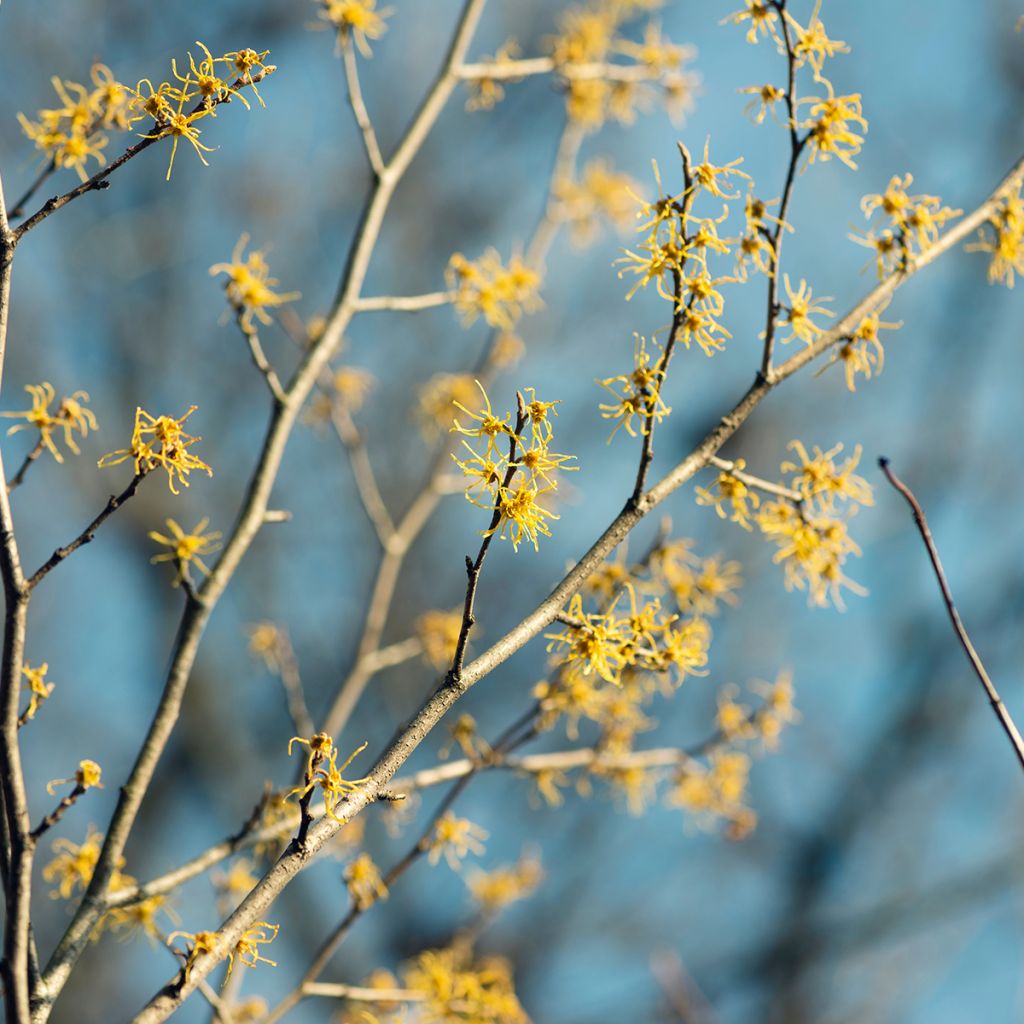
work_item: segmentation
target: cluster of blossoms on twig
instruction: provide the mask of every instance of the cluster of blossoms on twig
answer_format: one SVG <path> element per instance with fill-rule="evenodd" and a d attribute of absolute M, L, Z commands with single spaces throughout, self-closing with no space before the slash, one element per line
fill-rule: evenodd
<path fill-rule="evenodd" d="M 250 107 L 240 89 L 250 87 L 262 106 L 255 84 L 276 69 L 264 62 L 269 51 L 260 52 L 247 48 L 215 57 L 203 43 L 196 41 L 203 54 L 198 64 L 190 52 L 186 74 L 180 74 L 176 61 L 172 60 L 172 81 L 164 81 L 155 87 L 150 79 L 141 79 L 134 88 L 117 81 L 108 67 L 95 63 L 90 72 L 93 88 L 54 77 L 53 84 L 62 106 L 39 111 L 35 121 L 18 114 L 23 131 L 49 159 L 53 167 L 71 167 L 83 182 L 87 180 L 86 161 L 92 157 L 100 167 L 105 163 L 104 150 L 109 142 L 106 130 L 130 131 L 149 118 L 150 132 L 139 132 L 143 139 L 154 140 L 168 137 L 173 140 L 167 175 L 169 180 L 179 140 L 184 139 L 193 147 L 204 165 L 211 148 L 200 142 L 201 130 L 197 123 L 207 116 L 216 116 L 216 106 L 235 98 Z M 186 113 L 185 106 L 195 101 L 194 107 Z"/>
<path fill-rule="evenodd" d="M 446 273 L 447 283 L 453 294 L 453 301 L 466 326 L 481 316 L 492 326 L 510 331 L 523 312 L 537 307 L 537 292 L 541 277 L 518 256 L 512 256 L 505 265 L 496 251 L 492 249 L 473 262 L 460 253 L 452 254 Z"/>
<path fill-rule="evenodd" d="M 847 519 L 861 507 L 873 505 L 872 487 L 854 472 L 860 460 L 861 448 L 841 462 L 836 461 L 844 446 L 838 444 L 826 452 L 815 446 L 811 456 L 800 441 L 793 441 L 789 447 L 796 455 L 796 461 L 782 461 L 779 473 L 790 476 L 789 484 L 772 482 L 747 475 L 742 458 L 723 466 L 711 488 L 696 487 L 698 504 L 713 506 L 719 515 L 749 530 L 755 525 L 778 548 L 773 560 L 784 565 L 786 589 L 807 589 L 810 604 L 817 606 L 832 604 L 843 609 L 842 588 L 861 595 L 866 592 L 844 574 L 843 568 L 848 555 L 860 555 L 860 549 L 849 535 Z"/>
<path fill-rule="evenodd" d="M 451 430 L 474 440 L 482 449 L 462 440 L 469 454 L 466 458 L 451 455 L 467 479 L 466 498 L 473 504 L 493 511 L 493 522 L 482 536 L 508 536 L 516 550 L 525 536 L 537 549 L 539 535 L 550 536 L 548 520 L 560 518 L 537 502 L 558 488 L 558 472 L 576 469 L 565 464 L 576 457 L 552 452 L 554 406 L 559 403 L 538 401 L 533 388 L 525 389 L 531 397 L 529 403 L 520 395 L 520 413 L 514 426 L 510 413 L 497 416 L 482 385 L 478 384 L 484 405 L 476 412 L 458 402 L 452 404 L 473 424 L 468 426 L 457 417 Z"/>
<path fill-rule="evenodd" d="M 988 272 L 989 283 L 999 282 L 1013 288 L 1016 274 L 1024 274 L 1024 199 L 1021 194 L 1021 186 L 1019 182 L 1016 187 L 1006 193 L 990 218 L 988 225 L 980 230 L 977 241 L 967 246 L 968 251 L 983 251 L 991 254 Z"/>
<path fill-rule="evenodd" d="M 89 825 L 86 836 L 79 845 L 66 838 L 56 839 L 52 845 L 55 856 L 43 869 L 43 879 L 56 885 L 50 894 L 51 898 L 69 900 L 80 890 L 84 892 L 93 876 L 103 842 L 103 836 Z M 97 939 L 108 928 L 126 935 L 140 930 L 152 938 L 160 938 L 162 934 L 162 916 L 174 922 L 175 918 L 165 895 L 158 894 L 127 904 L 113 907 L 104 914 L 93 933 L 93 939 Z M 124 871 L 125 861 L 120 857 L 108 886 L 108 893 L 112 896 L 138 888 L 138 880 Z"/>
<path fill-rule="evenodd" d="M 169 517 L 166 521 L 169 536 L 155 531 L 150 531 L 149 538 L 168 550 L 159 553 L 151 558 L 151 563 L 170 562 L 175 563 L 176 573 L 171 585 L 176 586 L 190 581 L 189 568 L 194 565 L 203 575 L 209 575 L 209 570 L 200 556 L 220 550 L 221 532 L 204 533 L 209 522 L 209 518 L 204 518 L 188 533 L 173 519 Z"/>
<path fill-rule="evenodd" d="M 309 750 L 303 784 L 292 789 L 287 795 L 299 797 L 301 807 L 305 805 L 314 789 L 319 789 L 322 795 L 327 815 L 339 822 L 346 821 L 336 813 L 337 805 L 358 790 L 368 779 L 345 780 L 342 773 L 366 747 L 366 743 L 356 749 L 340 767 L 336 763 L 338 753 L 331 737 L 324 733 L 318 733 L 309 738 L 295 736 L 289 741 L 288 750 L 290 756 L 295 744 L 306 746 Z"/>
<path fill-rule="evenodd" d="M 3 412 L 0 416 L 25 420 L 25 422 L 16 424 L 8 430 L 8 435 L 26 429 L 35 429 L 39 431 L 39 443 L 50 452 L 58 463 L 63 462 L 63 455 L 56 446 L 53 434 L 58 431 L 62 433 L 65 446 L 76 455 L 81 454 L 74 437 L 76 433 L 83 438 L 87 436 L 90 430 L 96 431 L 98 426 L 94 412 L 85 406 L 90 396 L 84 391 L 80 390 L 62 398 L 55 412 L 51 412 L 50 407 L 56 396 L 55 390 L 49 382 L 44 381 L 37 385 L 26 385 L 25 389 L 32 399 L 32 405 L 28 410 Z"/>
<path fill-rule="evenodd" d="M 273 322 L 267 310 L 295 300 L 301 296 L 299 292 L 277 293 L 273 289 L 280 282 L 270 276 L 270 269 L 265 257 L 265 250 L 252 250 L 243 259 L 243 254 L 249 241 L 248 234 L 243 233 L 233 251 L 230 261 L 215 264 L 208 269 L 211 275 L 226 274 L 227 278 L 224 285 L 228 302 L 239 317 L 242 329 L 248 332 L 254 330 L 253 316 L 266 326 Z"/>
<path fill-rule="evenodd" d="M 948 220 L 961 215 L 962 211 L 943 206 L 940 197 L 932 195 L 912 195 L 907 192 L 914 179 L 909 173 L 902 176 L 893 175 L 883 193 L 866 195 L 861 202 L 861 208 L 866 218 L 870 219 L 878 212 L 884 219 L 884 227 L 870 230 L 863 236 L 851 235 L 851 239 L 874 251 L 879 280 L 896 270 L 904 269 L 916 254 L 934 244 Z"/>
<path fill-rule="evenodd" d="M 351 39 L 364 57 L 368 58 L 372 56 L 369 44 L 370 40 L 376 40 L 382 37 L 387 28 L 385 21 L 392 12 L 391 8 L 378 8 L 376 0 L 317 0 L 320 7 L 319 17 L 337 30 L 339 43 L 344 43 Z"/>
<path fill-rule="evenodd" d="M 256 967 L 260 962 L 276 967 L 276 962 L 263 956 L 259 948 L 274 941 L 279 931 L 279 925 L 262 922 L 256 922 L 252 927 L 246 930 L 232 948 L 220 954 L 217 932 L 201 931 L 194 933 L 177 930 L 166 937 L 168 945 L 179 937 L 185 938 L 189 944 L 187 952 L 177 952 L 184 962 L 182 969 L 182 984 L 187 983 L 192 969 L 197 959 L 202 955 L 215 954 L 226 956 L 228 963 L 227 978 L 232 973 L 236 958 L 246 967 Z"/>
<path fill-rule="evenodd" d="M 649 20 L 640 42 L 629 38 L 621 32 L 629 22 L 651 4 L 623 2 L 619 0 L 597 0 L 591 3 L 571 8 L 561 16 L 558 33 L 549 40 L 549 52 L 566 93 L 566 111 L 569 119 L 588 131 L 596 131 L 610 118 L 624 124 L 633 123 L 638 109 L 647 109 L 658 96 L 673 116 L 680 117 L 690 109 L 699 80 L 686 66 L 696 56 L 693 47 L 675 44 L 663 37 L 658 23 Z"/>
<path fill-rule="evenodd" d="M 197 407 L 193 405 L 178 419 L 164 415 L 154 417 L 139 406 L 136 411 L 134 429 L 129 447 L 106 454 L 97 462 L 100 468 L 110 467 L 129 460 L 133 460 L 135 475 L 141 475 L 162 467 L 167 473 L 170 490 L 177 495 L 176 481 L 189 486 L 188 474 L 197 468 L 212 476 L 212 468 L 188 449 L 202 439 L 184 432 L 183 425 Z"/>

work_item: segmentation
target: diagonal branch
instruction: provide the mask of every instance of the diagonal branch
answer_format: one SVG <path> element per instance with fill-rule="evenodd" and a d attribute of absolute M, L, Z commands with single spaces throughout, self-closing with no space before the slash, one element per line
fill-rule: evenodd
<path fill-rule="evenodd" d="M 984 690 L 995 715 L 1013 747 L 1019 763 L 1024 769 L 1024 741 L 997 691 L 972 643 L 959 615 L 923 510 L 913 493 L 892 471 L 887 458 L 879 458 L 879 465 L 889 482 L 904 498 L 911 508 L 916 525 L 924 542 L 954 630 Z"/>

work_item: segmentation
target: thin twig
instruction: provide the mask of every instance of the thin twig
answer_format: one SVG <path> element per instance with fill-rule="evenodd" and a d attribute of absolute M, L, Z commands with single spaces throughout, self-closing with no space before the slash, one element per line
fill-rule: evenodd
<path fill-rule="evenodd" d="M 23 216 L 25 206 L 40 187 L 57 168 L 56 160 L 52 159 L 44 165 L 38 175 L 9 212 L 10 218 L 19 218 Z"/>
<path fill-rule="evenodd" d="M 789 23 L 785 13 L 786 0 L 773 0 L 773 5 L 780 14 L 787 64 L 788 78 L 785 99 L 787 110 L 790 141 L 790 152 L 775 230 L 767 234 L 772 250 L 772 272 L 768 277 L 768 289 L 765 333 L 760 374 L 767 379 L 771 374 L 777 319 L 780 309 L 778 297 L 782 243 L 784 232 L 787 228 L 786 221 L 798 164 L 809 137 L 809 132 L 801 139 L 798 131 L 796 85 L 796 62 Z"/>
<path fill-rule="evenodd" d="M 303 994 L 308 997 L 318 997 L 380 1003 L 403 1002 L 416 1002 L 425 1000 L 428 996 L 425 992 L 418 990 L 400 989 L 370 988 L 338 983 L 324 983 L 310 982 L 303 987 Z"/>
<path fill-rule="evenodd" d="M 284 404 L 287 398 L 277 373 L 269 362 L 262 347 L 256 327 L 247 316 L 247 312 L 244 306 L 237 304 L 232 304 L 239 329 L 247 341 L 253 363 L 264 378 L 273 397 L 278 404 Z"/>
<path fill-rule="evenodd" d="M 31 591 L 51 571 L 79 548 L 93 540 L 98 529 L 107 519 L 135 494 L 139 486 L 148 473 L 149 469 L 144 469 L 136 474 L 128 486 L 118 495 L 112 495 L 104 508 L 77 537 L 65 546 L 57 548 L 47 560 L 27 581 L 27 588 Z"/>
<path fill-rule="evenodd" d="M 749 487 L 780 497 L 796 504 L 802 504 L 805 498 L 797 491 L 779 484 L 757 477 L 737 469 L 735 461 L 724 459 L 717 456 L 713 456 L 708 460 L 708 464 L 726 473 Z"/>
<path fill-rule="evenodd" d="M 22 484 L 26 474 L 31 465 L 37 460 L 45 448 L 45 441 L 41 436 L 33 448 L 27 454 L 17 472 L 6 485 L 8 494 Z"/>
<path fill-rule="evenodd" d="M 361 133 L 367 157 L 375 178 L 379 180 L 385 169 L 385 164 L 379 144 L 362 96 L 356 57 L 351 33 L 343 33 L 341 39 L 341 48 L 347 87 L 347 93 L 349 104 Z"/>
<path fill-rule="evenodd" d="M 44 833 L 58 823 L 69 808 L 86 792 L 86 788 L 80 784 L 76 784 L 70 793 L 62 798 L 54 810 L 47 814 L 37 826 L 31 831 L 30 836 L 33 842 L 37 842 Z"/>
<path fill-rule="evenodd" d="M 357 428 L 347 407 L 331 396 L 331 421 L 336 434 L 348 452 L 354 480 L 361 502 L 383 548 L 386 549 L 392 543 L 396 530 L 380 491 L 362 432 Z"/>
<path fill-rule="evenodd" d="M 454 300 L 454 294 L 445 290 L 420 295 L 406 296 L 377 296 L 361 298 L 355 304 L 356 311 L 362 313 L 383 311 L 414 312 L 449 304 Z"/>
<path fill-rule="evenodd" d="M 892 472 L 888 458 L 879 458 L 879 465 L 891 485 L 902 495 L 909 505 L 919 532 L 925 544 L 953 628 L 985 692 L 992 709 L 1013 747 L 1020 765 L 1024 769 L 1024 742 L 1011 716 L 1007 710 L 972 643 L 959 615 L 922 507 L 910 489 Z"/>

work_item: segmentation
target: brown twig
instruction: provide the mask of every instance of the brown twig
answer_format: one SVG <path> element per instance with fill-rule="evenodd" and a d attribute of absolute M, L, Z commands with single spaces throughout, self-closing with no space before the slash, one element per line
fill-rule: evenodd
<path fill-rule="evenodd" d="M 144 469 L 135 475 L 127 488 L 118 495 L 112 495 L 104 508 L 77 537 L 65 546 L 57 548 L 47 560 L 28 580 L 26 585 L 29 592 L 51 571 L 75 551 L 93 540 L 98 529 L 110 516 L 135 494 L 142 481 L 148 473 L 149 469 Z"/>
<path fill-rule="evenodd" d="M 892 472 L 888 458 L 879 458 L 879 465 L 890 484 L 902 495 L 909 505 L 919 532 L 925 544 L 953 628 L 985 692 L 992 709 L 1013 747 L 1019 763 L 1024 769 L 1024 741 L 997 691 L 972 643 L 959 615 L 922 507 L 910 489 Z"/>
<path fill-rule="evenodd" d="M 768 277 L 768 287 L 766 323 L 760 375 L 766 379 L 771 375 L 777 319 L 780 309 L 778 297 L 779 274 L 783 236 L 798 163 L 810 135 L 799 136 L 797 117 L 796 80 L 796 62 L 789 23 L 785 14 L 786 0 L 772 0 L 773 5 L 780 15 L 787 65 L 788 80 L 785 101 L 787 109 L 790 143 L 790 153 L 776 227 L 766 235 L 772 248 L 772 272 Z"/>
<path fill-rule="evenodd" d="M 36 444 L 27 454 L 17 472 L 6 485 L 8 494 L 22 484 L 26 474 L 31 465 L 37 460 L 45 448 L 45 441 L 41 436 Z"/>

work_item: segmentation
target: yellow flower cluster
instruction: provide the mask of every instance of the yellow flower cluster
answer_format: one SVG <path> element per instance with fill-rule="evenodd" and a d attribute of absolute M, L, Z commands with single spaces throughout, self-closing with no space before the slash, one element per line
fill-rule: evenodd
<path fill-rule="evenodd" d="M 902 326 L 902 322 L 882 322 L 881 317 L 884 307 L 864 316 L 851 336 L 833 352 L 828 366 L 839 362 L 843 365 L 846 383 L 850 391 L 855 391 L 857 375 L 862 375 L 867 379 L 882 372 L 884 361 L 884 348 L 878 333 L 882 330 L 895 330 Z"/>
<path fill-rule="evenodd" d="M 417 1003 L 417 1020 L 425 1024 L 481 1024 L 488 1021 L 497 1024 L 530 1024 L 515 994 L 510 964 L 501 958 L 489 958 L 474 962 L 471 949 L 467 943 L 457 941 L 445 949 L 424 951 L 401 969 L 405 988 L 419 993 L 423 999 Z M 396 1015 L 393 1020 L 405 1020 L 405 1015 Z"/>
<path fill-rule="evenodd" d="M 494 913 L 513 903 L 528 898 L 543 881 L 544 873 L 537 857 L 526 855 L 514 864 L 498 868 L 489 872 L 476 870 L 470 874 L 466 881 L 471 894 L 482 910 L 487 913 Z"/>
<path fill-rule="evenodd" d="M 76 844 L 67 839 L 57 839 L 52 846 L 55 856 L 43 869 L 43 879 L 57 885 L 50 894 L 52 898 L 70 899 L 78 889 L 85 890 L 90 883 L 98 861 L 104 837 L 90 826 L 82 843 Z M 166 896 L 154 895 L 135 903 L 111 909 L 102 918 L 92 937 L 96 939 L 107 925 L 117 931 L 140 929 L 153 938 L 161 937 L 161 922 L 158 915 L 162 912 L 173 918 L 173 913 L 166 908 Z M 114 893 L 135 888 L 138 884 L 136 879 L 123 871 L 124 862 L 121 858 L 112 875 L 107 891 Z"/>
<path fill-rule="evenodd" d="M 225 290 L 229 303 L 240 314 L 243 327 L 247 330 L 252 330 L 254 326 L 252 321 L 253 315 L 264 324 L 269 324 L 273 321 L 266 310 L 300 298 L 299 292 L 280 294 L 273 291 L 279 280 L 269 276 L 270 270 L 263 250 L 252 250 L 243 260 L 243 253 L 249 241 L 248 234 L 243 233 L 235 247 L 229 262 L 217 263 L 209 268 L 210 275 L 226 274 Z"/>
<path fill-rule="evenodd" d="M 692 166 L 689 155 L 683 149 L 685 188 L 681 193 L 663 195 L 659 170 L 654 167 L 659 196 L 651 202 L 641 202 L 637 215 L 643 240 L 633 249 L 627 249 L 617 262 L 623 264 L 618 276 L 633 274 L 636 279 L 627 296 L 628 300 L 653 281 L 660 296 L 674 305 L 673 338 L 689 348 L 695 341 L 708 357 L 722 349 L 730 335 L 721 322 L 725 303 L 719 286 L 736 279 L 714 276 L 709 263 L 711 258 L 730 254 L 739 240 L 724 238 L 719 234 L 719 227 L 729 216 L 729 202 L 738 198 L 733 179 L 738 178 L 752 184 L 750 177 L 738 168 L 741 158 L 720 166 L 713 164 L 709 156 L 710 139 L 705 145 L 701 162 Z M 698 217 L 691 212 L 695 202 L 702 194 L 723 203 L 721 216 Z"/>
<path fill-rule="evenodd" d="M 454 303 L 466 326 L 472 323 L 481 315 L 490 326 L 510 330 L 523 313 L 536 308 L 538 304 L 537 293 L 540 282 L 540 275 L 517 256 L 511 257 L 506 266 L 495 249 L 489 249 L 476 261 L 469 260 L 460 253 L 452 254 L 446 272 L 446 281 L 454 296 Z"/>
<path fill-rule="evenodd" d="M 603 418 L 617 421 L 608 439 L 609 443 L 621 426 L 631 436 L 649 434 L 653 424 L 672 412 L 660 396 L 665 370 L 665 356 L 662 352 L 653 363 L 644 337 L 636 335 L 636 340 L 633 371 L 627 375 L 619 375 L 599 380 L 599 385 L 609 392 L 615 401 L 600 404 L 598 408 Z M 638 428 L 634 427 L 634 419 L 638 420 Z"/>
<path fill-rule="evenodd" d="M 746 476 L 744 460 L 736 460 L 730 469 L 720 471 L 713 489 L 697 488 L 698 504 L 714 506 L 722 518 L 731 510 L 731 518 L 749 530 L 753 522 L 778 548 L 773 560 L 784 565 L 786 589 L 807 589 L 811 605 L 824 606 L 830 602 L 843 609 L 841 591 L 844 587 L 860 595 L 866 591 L 843 574 L 843 565 L 850 554 L 860 555 L 860 549 L 849 536 L 846 518 L 855 513 L 859 507 L 874 504 L 871 485 L 853 472 L 860 460 L 861 447 L 841 463 L 836 462 L 843 445 L 824 451 L 815 446 L 813 456 L 796 440 L 789 445 L 799 461 L 784 461 L 780 467 L 781 474 L 790 474 L 789 486 Z M 757 492 L 759 486 L 773 498 L 762 502 Z"/>
<path fill-rule="evenodd" d="M 568 117 L 586 130 L 595 131 L 611 118 L 621 123 L 632 123 L 638 109 L 645 109 L 659 96 L 672 116 L 681 115 L 690 109 L 699 79 L 685 67 L 695 56 L 695 50 L 689 46 L 675 44 L 662 36 L 659 24 L 649 21 L 639 43 L 619 33 L 643 7 L 653 6 L 623 3 L 619 0 L 593 0 L 567 10 L 561 17 L 558 34 L 549 40 L 549 51 L 563 82 Z M 616 56 L 626 58 L 626 62 L 614 61 Z"/>
<path fill-rule="evenodd" d="M 989 283 L 1001 282 L 1008 287 L 1014 287 L 1015 274 L 1024 274 L 1024 199 L 1021 194 L 1021 185 L 1019 181 L 1015 187 L 1004 195 L 989 219 L 990 231 L 987 227 L 981 229 L 978 240 L 967 247 L 968 251 L 983 251 L 991 254 L 988 272 Z"/>
<path fill-rule="evenodd" d="M 0 416 L 22 419 L 26 421 L 12 426 L 8 431 L 9 435 L 24 429 L 35 429 L 39 431 L 39 440 L 59 464 L 63 462 L 63 456 L 56 446 L 53 435 L 58 430 L 62 432 L 64 443 L 73 454 L 81 454 L 74 437 L 76 432 L 82 438 L 86 437 L 90 430 L 96 431 L 98 427 L 94 413 L 84 405 L 89 399 L 89 394 L 80 390 L 62 398 L 55 412 L 50 412 L 50 404 L 55 400 L 56 394 L 52 385 L 45 381 L 37 385 L 26 385 L 25 389 L 32 399 L 32 407 L 23 411 L 2 412 Z"/>
<path fill-rule="evenodd" d="M 861 208 L 866 218 L 870 219 L 878 211 L 885 219 L 885 226 L 867 231 L 863 236 L 851 235 L 851 239 L 873 251 L 879 279 L 894 271 L 904 269 L 917 253 L 934 244 L 947 221 L 960 215 L 962 211 L 943 206 L 940 197 L 932 195 L 912 195 L 907 192 L 914 179 L 909 173 L 901 177 L 896 175 L 891 178 L 883 193 L 866 195 L 861 202 Z"/>
<path fill-rule="evenodd" d="M 569 226 L 571 239 L 575 245 L 582 246 L 592 241 L 599 233 L 601 220 L 607 220 L 618 230 L 624 230 L 632 221 L 634 205 L 632 197 L 638 185 L 628 175 L 613 170 L 605 160 L 596 159 L 587 163 L 577 179 L 566 177 L 557 179 L 554 186 L 555 210 L 557 218 Z"/>
<path fill-rule="evenodd" d="M 643 601 L 630 583 L 623 589 L 629 596 L 630 608 L 627 614 L 616 615 L 617 598 L 605 612 L 584 612 L 582 595 L 577 594 L 571 599 L 563 631 L 546 635 L 551 642 L 548 647 L 570 669 L 569 674 L 579 673 L 585 677 L 595 674 L 601 679 L 620 687 L 624 683 L 624 675 L 647 672 L 663 674 L 674 673 L 678 683 L 687 675 L 700 675 L 707 663 L 711 634 L 706 621 L 698 616 L 683 621 L 678 614 L 663 613 L 659 598 Z"/>
<path fill-rule="evenodd" d="M 851 168 L 856 169 L 853 157 L 860 151 L 868 125 L 863 115 L 860 94 L 836 95 L 832 85 L 823 74 L 825 60 L 850 50 L 844 42 L 830 38 L 820 17 L 821 0 L 817 2 L 806 25 L 802 25 L 784 5 L 764 0 L 745 0 L 745 8 L 726 17 L 723 22 L 747 26 L 746 41 L 755 45 L 763 38 L 772 40 L 782 55 L 791 54 L 792 73 L 807 64 L 812 70 L 814 81 L 826 87 L 826 97 L 809 96 L 797 99 L 794 88 L 791 94 L 771 83 L 743 88 L 739 92 L 755 96 L 747 108 L 748 113 L 757 108 L 756 123 L 762 123 L 767 112 L 782 100 L 786 99 L 792 129 L 806 131 L 798 141 L 799 151 L 810 148 L 810 162 L 827 161 L 835 157 Z M 797 117 L 797 109 L 808 104 L 810 108 L 807 118 Z M 786 23 L 780 23 L 780 12 Z"/>
<path fill-rule="evenodd" d="M 200 142 L 199 120 L 215 113 L 215 107 L 236 97 L 246 106 L 250 105 L 238 89 L 247 85 L 256 93 L 256 82 L 275 69 L 263 62 L 269 51 L 258 52 L 248 48 L 214 57 L 204 44 L 197 42 L 204 55 L 198 64 L 190 53 L 187 74 L 181 75 L 172 59 L 172 74 L 178 85 L 166 80 L 155 87 L 149 79 L 141 79 L 134 89 L 119 82 L 105 65 L 95 64 L 90 71 L 93 89 L 55 77 L 51 80 L 62 106 L 39 111 L 35 122 L 18 114 L 23 131 L 56 166 L 73 168 L 83 182 L 87 180 L 86 161 L 91 157 L 101 166 L 105 161 L 104 150 L 110 140 L 102 129 L 127 131 L 144 119 L 152 119 L 151 133 L 140 133 L 145 139 L 173 138 L 172 148 L 167 176 L 169 180 L 179 140 L 186 139 L 205 164 L 204 153 L 213 151 Z M 217 64 L 223 64 L 236 76 L 231 83 L 218 72 Z M 195 99 L 196 107 L 186 114 L 184 107 Z"/>
<path fill-rule="evenodd" d="M 290 757 L 295 743 L 309 748 L 304 783 L 289 791 L 288 797 L 297 796 L 301 801 L 315 789 L 321 790 L 327 815 L 337 821 L 344 823 L 347 819 L 338 816 L 336 809 L 338 805 L 362 787 L 368 780 L 364 778 L 348 780 L 341 774 L 366 747 L 366 743 L 356 749 L 340 767 L 336 765 L 337 751 L 330 736 L 325 733 L 318 733 L 309 738 L 293 737 L 288 743 L 288 753 Z"/>
<path fill-rule="evenodd" d="M 39 110 L 34 122 L 21 113 L 17 115 L 24 133 L 53 163 L 56 168 L 72 168 L 83 182 L 87 180 L 86 161 L 92 157 L 100 166 L 105 162 L 104 150 L 109 140 L 103 129 L 128 130 L 136 118 L 130 103 L 130 90 L 116 80 L 108 67 L 97 62 L 90 70 L 92 88 L 54 76 L 51 81 L 60 103 L 57 108 Z"/>
<path fill-rule="evenodd" d="M 176 62 L 172 60 L 172 73 L 179 86 L 165 80 L 155 87 L 149 79 L 141 79 L 131 94 L 132 122 L 149 117 L 153 122 L 151 133 L 142 135 L 149 140 L 169 137 L 173 140 L 167 175 L 170 180 L 178 143 L 183 139 L 191 145 L 203 164 L 208 164 L 203 154 L 214 150 L 199 141 L 202 132 L 196 123 L 208 116 L 216 116 L 216 106 L 237 97 L 248 109 L 248 102 L 239 90 L 240 86 L 250 86 L 262 106 L 263 102 L 256 90 L 256 81 L 277 69 L 263 62 L 270 51 L 258 52 L 249 48 L 230 52 L 215 58 L 203 43 L 196 41 L 204 55 L 197 65 L 192 54 L 188 54 L 189 70 L 184 76 L 178 72 Z M 237 76 L 231 83 L 218 73 L 217 64 L 222 64 Z M 196 99 L 196 106 L 186 114 L 184 107 Z"/>
<path fill-rule="evenodd" d="M 188 474 L 195 469 L 204 470 L 212 477 L 212 469 L 187 449 L 202 439 L 188 434 L 181 427 L 197 407 L 192 405 L 181 418 L 162 416 L 154 417 L 139 406 L 136 411 L 134 429 L 129 447 L 106 454 L 97 463 L 101 469 L 133 459 L 135 474 L 145 474 L 161 466 L 167 472 L 170 490 L 177 495 L 176 480 L 189 487 Z"/>
<path fill-rule="evenodd" d="M 258 921 L 254 926 L 246 930 L 232 949 L 227 952 L 228 964 L 227 978 L 232 973 L 236 956 L 242 964 L 248 967 L 256 967 L 258 963 L 265 963 L 271 966 L 277 966 L 276 962 L 264 957 L 260 951 L 260 947 L 275 941 L 279 930 L 279 925 Z M 169 944 L 177 937 L 184 937 L 190 944 L 187 954 L 180 954 L 184 959 L 183 978 L 186 982 L 195 963 L 200 956 L 210 953 L 216 953 L 218 945 L 217 932 L 203 931 L 195 933 L 174 930 L 165 940 Z"/>
<path fill-rule="evenodd" d="M 548 520 L 560 517 L 538 504 L 538 499 L 558 488 L 557 472 L 576 469 L 565 464 L 575 457 L 550 451 L 553 434 L 552 419 L 556 402 L 538 401 L 533 388 L 524 389 L 532 397 L 528 403 L 520 394 L 521 413 L 514 427 L 510 414 L 496 416 L 484 388 L 478 383 L 484 405 L 477 413 L 458 402 L 452 404 L 474 424 L 466 427 L 457 418 L 450 430 L 484 443 L 482 452 L 463 440 L 470 457 L 460 459 L 453 453 L 452 457 L 467 478 L 466 499 L 479 507 L 493 510 L 495 519 L 482 536 L 508 536 L 516 551 L 525 536 L 537 550 L 539 535 L 550 536 Z M 524 432 L 528 423 L 529 435 Z"/>
<path fill-rule="evenodd" d="M 706 767 L 699 762 L 692 761 L 679 771 L 672 783 L 667 799 L 669 804 L 683 809 L 706 821 L 725 819 L 728 824 L 726 835 L 732 839 L 743 839 L 756 825 L 756 814 L 743 803 L 749 778 L 751 759 L 743 752 L 731 750 L 713 751 Z"/>

